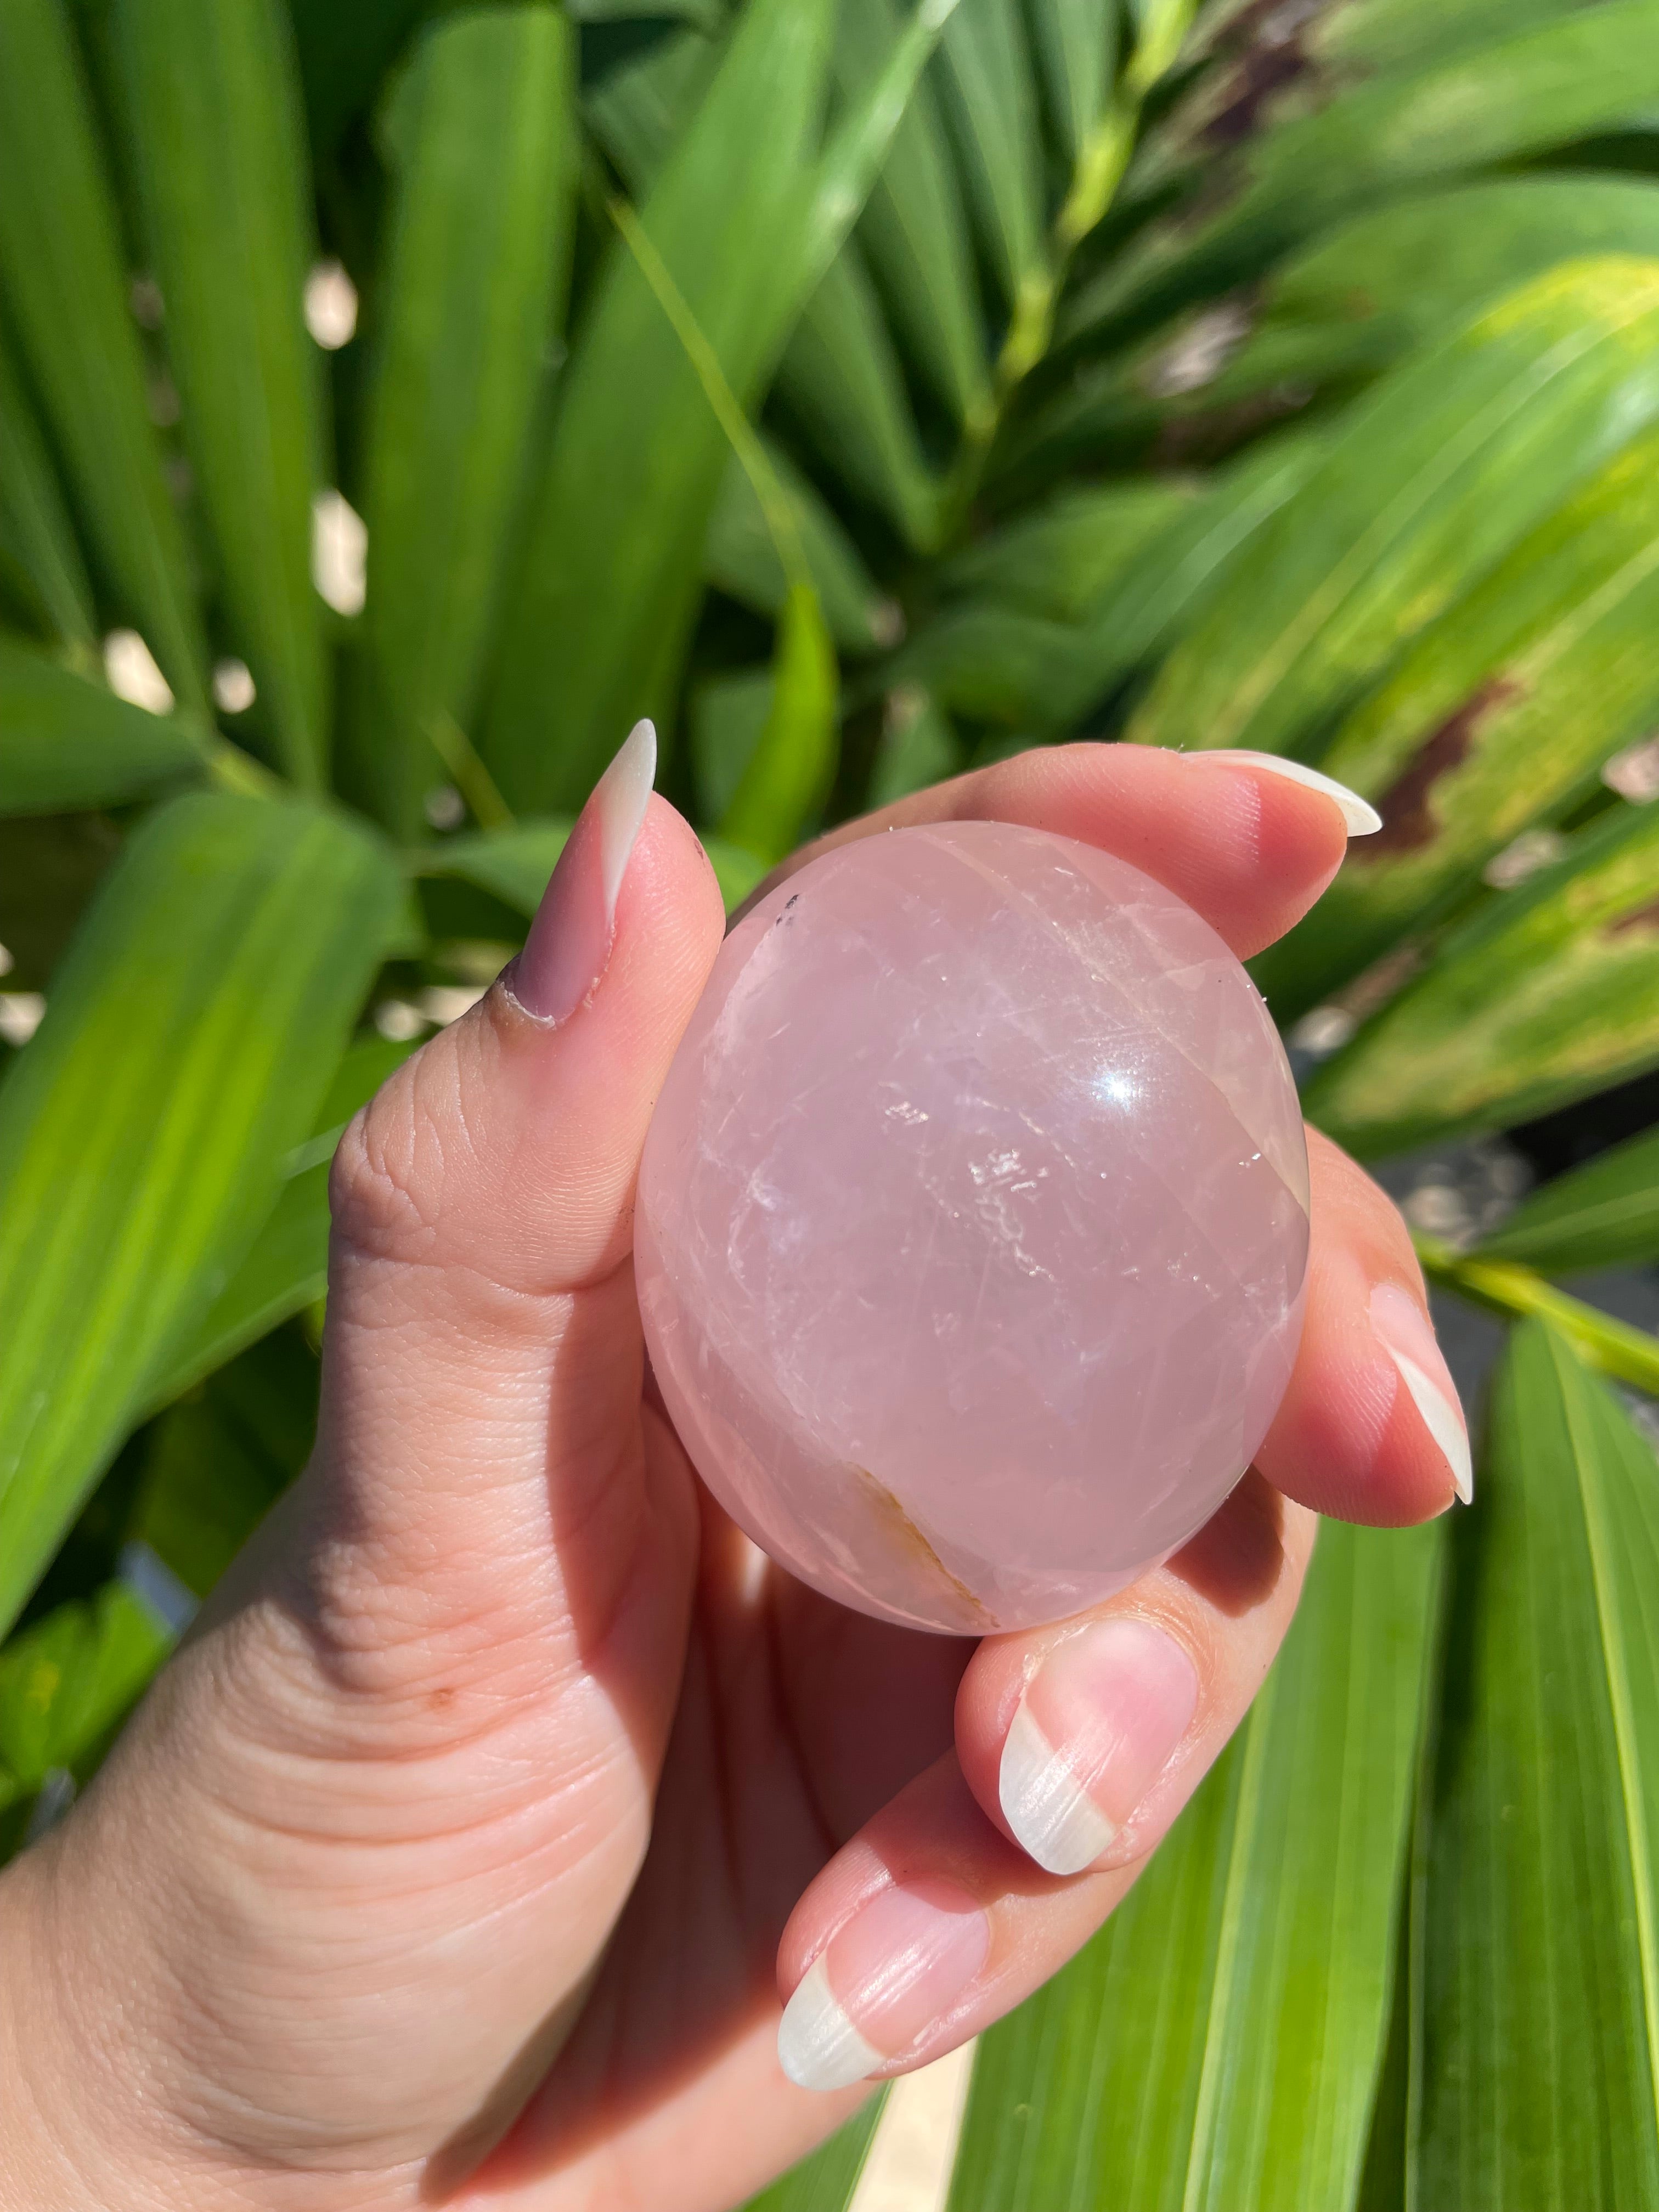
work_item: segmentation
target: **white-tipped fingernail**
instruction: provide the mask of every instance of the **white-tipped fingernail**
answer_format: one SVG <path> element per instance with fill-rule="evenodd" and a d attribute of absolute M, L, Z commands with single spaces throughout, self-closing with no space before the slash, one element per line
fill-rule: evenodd
<path fill-rule="evenodd" d="M 1182 1742 L 1198 1703 L 1199 1680 L 1189 1654 L 1165 1629 L 1139 1615 L 1116 1614 L 1097 1620 L 1054 1644 L 1030 1680 L 1005 1741 L 999 1772 L 999 1799 L 1010 1829 L 1020 1846 L 1048 1872 L 1070 1876 L 1095 1863 L 1115 1840 Z"/>
<path fill-rule="evenodd" d="M 570 833 L 534 917 L 523 950 L 511 969 L 510 989 L 525 1010 L 547 1022 L 563 1022 L 592 994 L 611 957 L 618 894 L 648 808 L 656 766 L 656 734 L 650 720 L 639 721 L 598 781 Z"/>
<path fill-rule="evenodd" d="M 1067 1763 L 1057 1754 L 1023 1702 L 1005 1740 L 999 1776 L 999 1795 L 1005 1817 L 1021 1847 L 1045 1870 L 1061 1876 L 1079 1873 L 1100 1857 L 1117 1834 L 1117 1827 L 1080 1789 Z"/>
<path fill-rule="evenodd" d="M 926 1878 L 890 1885 L 869 1899 L 838 1929 L 808 1970 L 784 2008 L 778 2037 L 780 2063 L 789 2078 L 803 2087 L 823 2092 L 851 2086 L 902 2056 L 930 2055 L 927 2042 L 961 2006 L 990 1950 L 991 1931 L 988 1913 L 974 1899 L 951 1882 Z"/>
<path fill-rule="evenodd" d="M 830 1987 L 826 1953 L 820 1953 L 786 2004 L 778 2031 L 778 2054 L 782 2070 L 790 2080 L 804 2088 L 821 2092 L 848 2087 L 865 2079 L 884 2063 L 883 2057 L 858 2031 Z"/>
<path fill-rule="evenodd" d="M 1380 1284 L 1373 1289 L 1369 1304 L 1372 1329 L 1390 1357 L 1433 1441 L 1448 1462 L 1456 1497 L 1466 1504 L 1472 1503 L 1474 1492 L 1472 1455 L 1468 1431 L 1453 1382 L 1429 1320 L 1411 1294 L 1395 1284 Z"/>
<path fill-rule="evenodd" d="M 1186 756 L 1193 759 L 1229 761 L 1252 766 L 1312 789 L 1331 799 L 1340 811 L 1350 837 L 1369 836 L 1382 829 L 1382 817 L 1368 801 L 1337 780 L 1303 763 L 1268 753 L 1243 749 L 1222 749 Z"/>

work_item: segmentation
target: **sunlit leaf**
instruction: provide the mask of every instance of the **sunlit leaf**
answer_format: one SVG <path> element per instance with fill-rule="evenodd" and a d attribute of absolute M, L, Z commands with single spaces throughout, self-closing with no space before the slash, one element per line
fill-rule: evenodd
<path fill-rule="evenodd" d="M 1659 255 L 1659 185 L 1604 174 L 1541 174 L 1486 180 L 1371 210 L 1338 227 L 1273 273 L 1260 301 L 1241 313 L 1242 342 L 1220 346 L 1215 371 L 1162 404 L 1164 416 L 1229 410 L 1276 391 L 1310 394 L 1322 386 L 1351 386 L 1389 367 L 1418 343 L 1437 337 L 1493 299 L 1559 262 L 1612 252 Z M 1195 331 L 1191 325 L 1164 337 L 1142 361 L 1136 383 L 1154 389 L 1174 374 Z"/>
<path fill-rule="evenodd" d="M 767 719 L 719 827 L 722 840 L 774 863 L 792 849 L 826 797 L 835 769 L 837 747 L 838 673 L 834 648 L 810 583 L 792 586 L 781 621 Z"/>
<path fill-rule="evenodd" d="M 378 687 L 356 738 L 370 797 L 388 824 L 406 837 L 420 829 L 422 800 L 441 775 L 428 727 L 438 714 L 470 728 L 523 479 L 533 412 L 546 382 L 562 316 L 575 171 L 573 32 L 557 9 L 538 4 L 453 15 L 428 31 L 399 87 L 384 135 L 398 166 L 380 362 L 367 459 L 369 561 L 366 616 Z"/>
<path fill-rule="evenodd" d="M 1165 187 L 1195 151 L 1206 157 L 1190 167 L 1202 214 L 1176 213 L 1151 227 L 1118 261 L 1077 294 L 1063 325 L 1073 340 L 1103 325 L 1152 323 L 1204 292 L 1215 292 L 1257 275 L 1281 253 L 1370 202 L 1442 179 L 1449 179 L 1639 117 L 1659 96 L 1659 27 L 1647 0 L 1604 0 L 1604 4 L 1570 8 L 1540 21 L 1489 15 L 1490 43 L 1449 54 L 1428 54 L 1418 68 L 1388 73 L 1329 98 L 1335 78 L 1296 102 L 1286 119 L 1265 128 L 1257 93 L 1246 76 L 1229 120 L 1197 140 L 1177 121 L 1135 172 L 1141 190 Z"/>
<path fill-rule="evenodd" d="M 1245 1725 L 1129 1896 L 1086 1949 L 1036 1996 L 981 2039 L 950 2212 L 1055 2212 L 1060 2206 L 1112 2206 L 1115 2212 L 1339 2212 L 1355 2202 L 1387 2027 L 1439 1548 L 1437 1529 L 1374 1532 L 1330 1522 L 1322 1527 L 1297 1620 Z"/>
<path fill-rule="evenodd" d="M 331 1158 L 343 1126 L 408 1055 L 411 1044 L 370 1036 L 354 1042 L 342 1059 L 318 1112 L 317 1129 L 286 1163 L 286 1178 L 253 1243 L 199 1321 L 179 1340 L 168 1346 L 164 1359 L 143 1386 L 143 1404 L 147 1411 L 168 1404 L 286 1320 L 322 1297 L 326 1286 L 330 1218 L 328 1188 Z"/>
<path fill-rule="evenodd" d="M 934 73 L 963 186 L 984 250 L 1011 306 L 1042 280 L 1044 261 L 1042 153 L 1036 85 L 1019 0 L 962 0 L 945 30 Z"/>
<path fill-rule="evenodd" d="M 1253 971 L 1281 1021 L 1291 1019 L 1434 915 L 1522 831 L 1581 797 L 1607 757 L 1648 728 L 1659 703 L 1659 434 L 1650 430 L 1530 534 L 1470 593 L 1419 637 L 1390 678 L 1312 752 L 1322 769 L 1376 802 L 1384 817 L 1382 833 L 1355 843 L 1344 870 L 1310 917 L 1258 960 Z"/>
<path fill-rule="evenodd" d="M 102 569 L 185 705 L 205 710 L 205 650 L 179 527 L 147 410 L 145 374 L 131 317 L 118 222 L 64 0 L 0 0 L 0 266 L 9 323 L 55 434 Z"/>
<path fill-rule="evenodd" d="M 124 849 L 55 979 L 46 1020 L 0 1088 L 0 1620 L 11 1620 L 94 1480 L 152 1371 L 207 1307 L 246 1252 L 278 1191 L 283 1154 L 307 1132 L 399 904 L 400 880 L 390 857 L 342 818 L 296 805 L 191 795 L 155 814 Z"/>
<path fill-rule="evenodd" d="M 1420 630 L 1471 586 L 1516 541 L 1659 413 L 1659 263 L 1618 257 L 1565 264 L 1516 292 L 1449 340 L 1396 369 L 1346 416 L 1325 457 L 1262 532 L 1167 662 L 1131 733 L 1144 741 L 1196 747 L 1242 745 L 1283 751 L 1309 740 Z"/>
<path fill-rule="evenodd" d="M 933 71 L 916 88 L 859 225 L 857 237 L 898 337 L 928 384 L 959 422 L 976 416 L 988 403 L 985 351 L 969 223 L 938 110 Z M 878 57 L 898 32 L 899 11 L 890 0 L 842 0 L 837 19 L 835 70 L 843 95 L 855 100 L 874 74 Z"/>
<path fill-rule="evenodd" d="M 1659 1996 L 1655 1843 L 1659 1822 L 1659 1468 L 1604 1387 L 1589 1378 L 1562 1340 L 1532 1322 L 1516 1328 L 1493 1397 L 1491 1443 L 1474 1510 L 1460 1526 L 1425 1899 L 1419 2109 L 1413 2130 L 1411 2203 L 1524 2206 L 1530 2212 L 1610 2212 L 1659 2199 L 1659 2095 L 1654 2067 Z"/>
<path fill-rule="evenodd" d="M 726 439 L 684 346 L 636 259 L 619 238 L 567 373 L 549 459 L 506 626 L 481 750 L 510 803 L 525 811 L 574 807 L 583 797 L 633 720 L 657 708 L 679 661 L 695 605 L 705 535 L 726 460 Z M 799 305 L 799 289 L 828 62 L 828 0 L 754 0 L 741 15 L 713 82 L 640 211 L 643 230 L 741 403 L 751 398 L 775 358 Z"/>
<path fill-rule="evenodd" d="M 1659 811 L 1620 807 L 1573 841 L 1564 858 L 1515 890 L 1497 896 L 1473 921 L 1449 936 L 1425 969 L 1310 1078 L 1303 1096 L 1309 1115 L 1348 1147 L 1369 1157 L 1455 1133 L 1515 1123 L 1659 1063 Z"/>

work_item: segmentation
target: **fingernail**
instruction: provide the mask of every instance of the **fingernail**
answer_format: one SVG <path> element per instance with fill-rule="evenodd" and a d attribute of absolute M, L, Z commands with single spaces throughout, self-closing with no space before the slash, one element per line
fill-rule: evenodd
<path fill-rule="evenodd" d="M 1172 1637 L 1143 1619 L 1121 1615 L 1092 1625 L 1054 1647 L 1028 1686 L 1005 1743 L 999 1775 L 999 1799 L 1012 1832 L 1026 1852 L 1049 1873 L 1071 1875 L 1093 1864 L 1106 1851 L 1179 1746 L 1196 1708 L 1200 1685 L 1191 1657 Z"/>
<path fill-rule="evenodd" d="M 1333 778 L 1304 764 L 1271 754 L 1243 749 L 1220 749 L 1187 756 L 1194 759 L 1235 762 L 1255 767 L 1320 793 L 1334 800 L 1342 816 L 1350 837 L 1375 834 L 1383 827 L 1382 815 L 1360 795 Z"/>
<path fill-rule="evenodd" d="M 1448 1462 L 1456 1496 L 1467 1505 L 1473 1498 L 1472 1455 L 1468 1433 L 1456 1389 L 1430 1322 L 1415 1297 L 1399 1285 L 1385 1283 L 1373 1288 L 1369 1310 L 1373 1331 L 1389 1352 L 1433 1440 Z"/>
<path fill-rule="evenodd" d="M 550 1022 L 564 1021 L 591 994 L 607 965 L 612 940 L 617 894 L 647 811 L 656 768 L 656 736 L 652 722 L 641 720 L 635 726 L 589 797 L 563 848 L 541 901 L 525 945 L 509 972 L 508 988 L 528 1012 Z"/>
<path fill-rule="evenodd" d="M 817 1956 L 785 2007 L 777 2037 L 780 2061 L 786 2075 L 802 2087 L 823 2092 L 851 2086 L 911 2048 L 929 2027 L 957 2003 L 982 1966 L 989 1950 L 990 1929 L 986 1914 L 966 1893 L 944 1882 L 925 1881 L 884 1888 L 860 1909 Z"/>

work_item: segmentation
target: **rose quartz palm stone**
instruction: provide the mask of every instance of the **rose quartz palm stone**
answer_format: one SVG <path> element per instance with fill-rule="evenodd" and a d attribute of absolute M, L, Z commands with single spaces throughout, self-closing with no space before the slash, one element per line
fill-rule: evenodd
<path fill-rule="evenodd" d="M 1176 1547 L 1214 1512 L 1251 1461 L 1284 1392 L 1299 1338 L 1309 1238 L 1307 1155 L 1291 1075 L 1264 1003 L 1221 938 L 1174 894 L 1127 862 L 1057 835 L 998 823 L 913 827 L 842 846 L 793 874 L 732 930 L 671 1069 L 644 1147 L 636 1225 L 636 1273 L 649 1352 L 668 1411 L 709 1489 L 761 1547 L 806 1583 L 854 1607 L 914 1626 L 974 1634 L 1062 1618 L 1115 1591 Z"/>

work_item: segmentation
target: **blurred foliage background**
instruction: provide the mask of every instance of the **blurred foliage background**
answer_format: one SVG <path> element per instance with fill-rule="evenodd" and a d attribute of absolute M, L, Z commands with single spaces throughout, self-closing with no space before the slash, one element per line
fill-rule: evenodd
<path fill-rule="evenodd" d="M 730 900 L 813 827 L 1023 747 L 1075 738 L 1275 750 L 1331 769 L 1385 816 L 1313 916 L 1256 964 L 1319 1122 L 1364 1158 L 1496 1133 L 1595 1098 L 1591 1125 L 1626 1140 L 1420 1247 L 1437 1282 L 1516 1322 L 1492 1392 L 1474 1510 L 1408 1534 L 1326 1528 L 1297 1626 L 1249 1719 L 1127 1905 L 1066 1971 L 979 2046 L 951 2212 L 1629 2209 L 1659 2203 L 1659 1476 L 1650 1441 L 1659 1344 L 1575 1293 L 1578 1273 L 1659 1259 L 1659 16 L 1651 0 L 577 0 L 463 9 L 389 0 L 0 0 L 0 1852 L 40 1832 L 71 1798 L 199 1599 L 307 1455 L 314 1411 L 330 1154 L 342 1124 L 419 1037 L 467 1006 L 518 943 L 576 807 L 636 714 L 658 718 L 666 789 L 702 828 Z M 762 2200 L 775 2212 L 845 2203 L 871 2113 Z"/>

